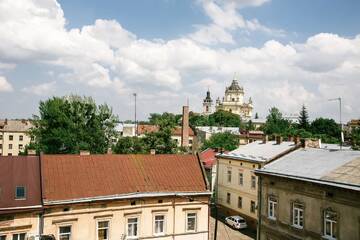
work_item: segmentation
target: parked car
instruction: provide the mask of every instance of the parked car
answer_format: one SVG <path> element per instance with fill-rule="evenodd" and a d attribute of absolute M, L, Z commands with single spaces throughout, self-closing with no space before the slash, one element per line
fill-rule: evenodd
<path fill-rule="evenodd" d="M 245 219 L 239 216 L 228 216 L 230 217 L 226 217 L 225 220 L 226 224 L 227 224 L 232 227 L 236 229 L 242 229 L 247 228 L 247 224 L 245 220 L 243 220 Z"/>

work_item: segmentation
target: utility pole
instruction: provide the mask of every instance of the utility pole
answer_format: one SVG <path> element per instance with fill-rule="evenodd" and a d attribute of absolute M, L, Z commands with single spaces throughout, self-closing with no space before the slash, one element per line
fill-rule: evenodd
<path fill-rule="evenodd" d="M 337 98 L 329 99 L 329 101 L 339 101 L 339 117 L 341 130 L 340 143 L 340 149 L 342 149 L 342 147 L 344 140 L 343 126 L 342 121 L 342 98 L 340 97 Z"/>
<path fill-rule="evenodd" d="M 135 129 L 135 136 L 138 136 L 138 132 L 137 121 L 137 93 L 133 93 L 134 98 L 135 102 L 134 106 L 135 110 L 134 108 L 134 113 Z"/>

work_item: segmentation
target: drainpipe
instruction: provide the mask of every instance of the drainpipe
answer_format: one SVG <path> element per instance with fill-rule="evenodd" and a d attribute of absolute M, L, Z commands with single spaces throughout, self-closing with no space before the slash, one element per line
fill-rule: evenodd
<path fill-rule="evenodd" d="M 261 230 L 261 216 L 262 196 L 262 179 L 261 175 L 259 175 L 258 179 L 258 218 L 257 235 L 257 240 L 260 240 Z"/>
<path fill-rule="evenodd" d="M 172 203 L 173 207 L 173 238 L 171 239 L 175 240 L 175 197 L 177 196 L 174 196 L 173 201 L 173 205 Z"/>

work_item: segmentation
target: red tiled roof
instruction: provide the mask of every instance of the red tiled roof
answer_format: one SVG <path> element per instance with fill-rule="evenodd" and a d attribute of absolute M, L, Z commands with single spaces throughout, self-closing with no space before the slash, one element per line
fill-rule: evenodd
<path fill-rule="evenodd" d="M 155 125 L 145 125 L 139 124 L 138 127 L 138 134 L 140 135 L 144 135 L 142 134 L 148 133 L 155 132 L 159 130 L 159 127 Z M 181 136 L 182 129 L 181 126 L 177 126 L 173 129 L 172 134 L 172 135 Z M 189 127 L 189 136 L 193 136 L 195 135 L 193 130 Z"/>
<path fill-rule="evenodd" d="M 199 162 L 196 156 L 190 155 L 112 155 L 89 155 L 85 156 L 75 155 L 41 155 L 42 171 L 43 195 L 44 201 L 52 201 L 67 200 L 96 197 L 130 193 L 165 192 L 202 192 L 206 191 L 206 186 Z"/>
<path fill-rule="evenodd" d="M 216 153 L 214 149 L 209 148 L 203 151 L 199 154 L 200 159 L 206 169 L 210 169 L 214 165 L 216 161 L 216 156 L 215 158 Z"/>
<path fill-rule="evenodd" d="M 22 207 L 26 207 L 37 206 L 41 205 L 41 196 L 40 173 L 39 158 L 36 156 L 0 156 L 0 209 Z M 26 190 L 26 200 L 15 200 L 15 191 L 17 186 L 24 186 Z M 3 213 L 4 210 L 0 210 L 0 214 Z"/>

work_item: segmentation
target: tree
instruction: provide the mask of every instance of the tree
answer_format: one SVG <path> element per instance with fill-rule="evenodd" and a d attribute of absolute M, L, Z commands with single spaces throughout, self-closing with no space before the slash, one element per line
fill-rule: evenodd
<path fill-rule="evenodd" d="M 284 135 L 289 129 L 291 127 L 291 123 L 288 120 L 284 119 L 283 120 L 282 113 L 276 107 L 272 107 L 269 111 L 269 116 L 268 114 L 267 119 L 263 129 L 265 133 L 270 135 L 273 134 L 280 134 Z"/>
<path fill-rule="evenodd" d="M 340 135 L 341 131 L 340 126 L 334 121 L 336 120 L 325 118 L 317 118 L 311 123 L 310 128 L 311 132 L 314 134 L 322 134 L 330 136 L 336 138 L 340 139 Z"/>
<path fill-rule="evenodd" d="M 245 130 L 249 131 L 254 130 L 255 130 L 255 126 L 251 120 L 249 120 L 245 125 Z"/>
<path fill-rule="evenodd" d="M 235 149 L 239 146 L 239 137 L 236 135 L 232 134 L 228 132 L 223 132 L 225 133 L 217 133 L 212 135 L 209 139 L 205 141 L 202 147 L 202 149 L 213 148 L 211 149 L 222 148 L 227 151 L 231 151 Z"/>
<path fill-rule="evenodd" d="M 116 144 L 112 147 L 112 151 L 117 154 L 131 154 L 146 153 L 145 151 L 145 147 L 143 139 L 138 137 L 123 137 L 119 138 Z"/>
<path fill-rule="evenodd" d="M 189 115 L 189 122 L 190 126 L 196 127 L 197 126 L 209 126 L 209 120 L 208 116 L 204 115 L 201 115 L 196 113 L 190 112 Z"/>
<path fill-rule="evenodd" d="M 241 123 L 241 119 L 240 119 L 239 115 L 227 111 L 221 110 L 219 110 L 209 116 L 209 125 L 212 126 L 234 127 L 239 127 Z"/>
<path fill-rule="evenodd" d="M 110 146 L 112 138 L 116 137 L 115 125 L 118 121 L 117 117 L 112 114 L 112 109 L 105 104 L 97 106 L 93 99 L 89 97 L 71 96 L 66 97 L 54 97 L 45 101 L 41 101 L 39 105 L 40 116 L 34 116 L 34 127 L 31 131 L 31 135 L 34 136 L 36 148 L 40 151 L 51 154 L 62 153 L 79 153 L 80 150 L 88 150 L 94 153 L 105 153 Z"/>
<path fill-rule="evenodd" d="M 157 113 L 151 113 L 149 119 L 149 123 L 155 125 L 167 125 L 173 127 L 174 127 L 177 125 L 181 124 L 181 119 L 182 115 L 176 115 L 172 113 L 165 112 L 161 114 Z"/>
<path fill-rule="evenodd" d="M 351 141 L 352 149 L 356 150 L 360 150 L 360 127 L 359 127 L 352 129 L 351 134 Z"/>
<path fill-rule="evenodd" d="M 299 119 L 299 125 L 298 123 L 299 129 L 301 129 L 308 130 L 310 125 L 309 122 L 309 118 L 307 110 L 305 106 L 306 105 L 303 105 L 301 111 L 300 110 L 298 121 Z"/>

